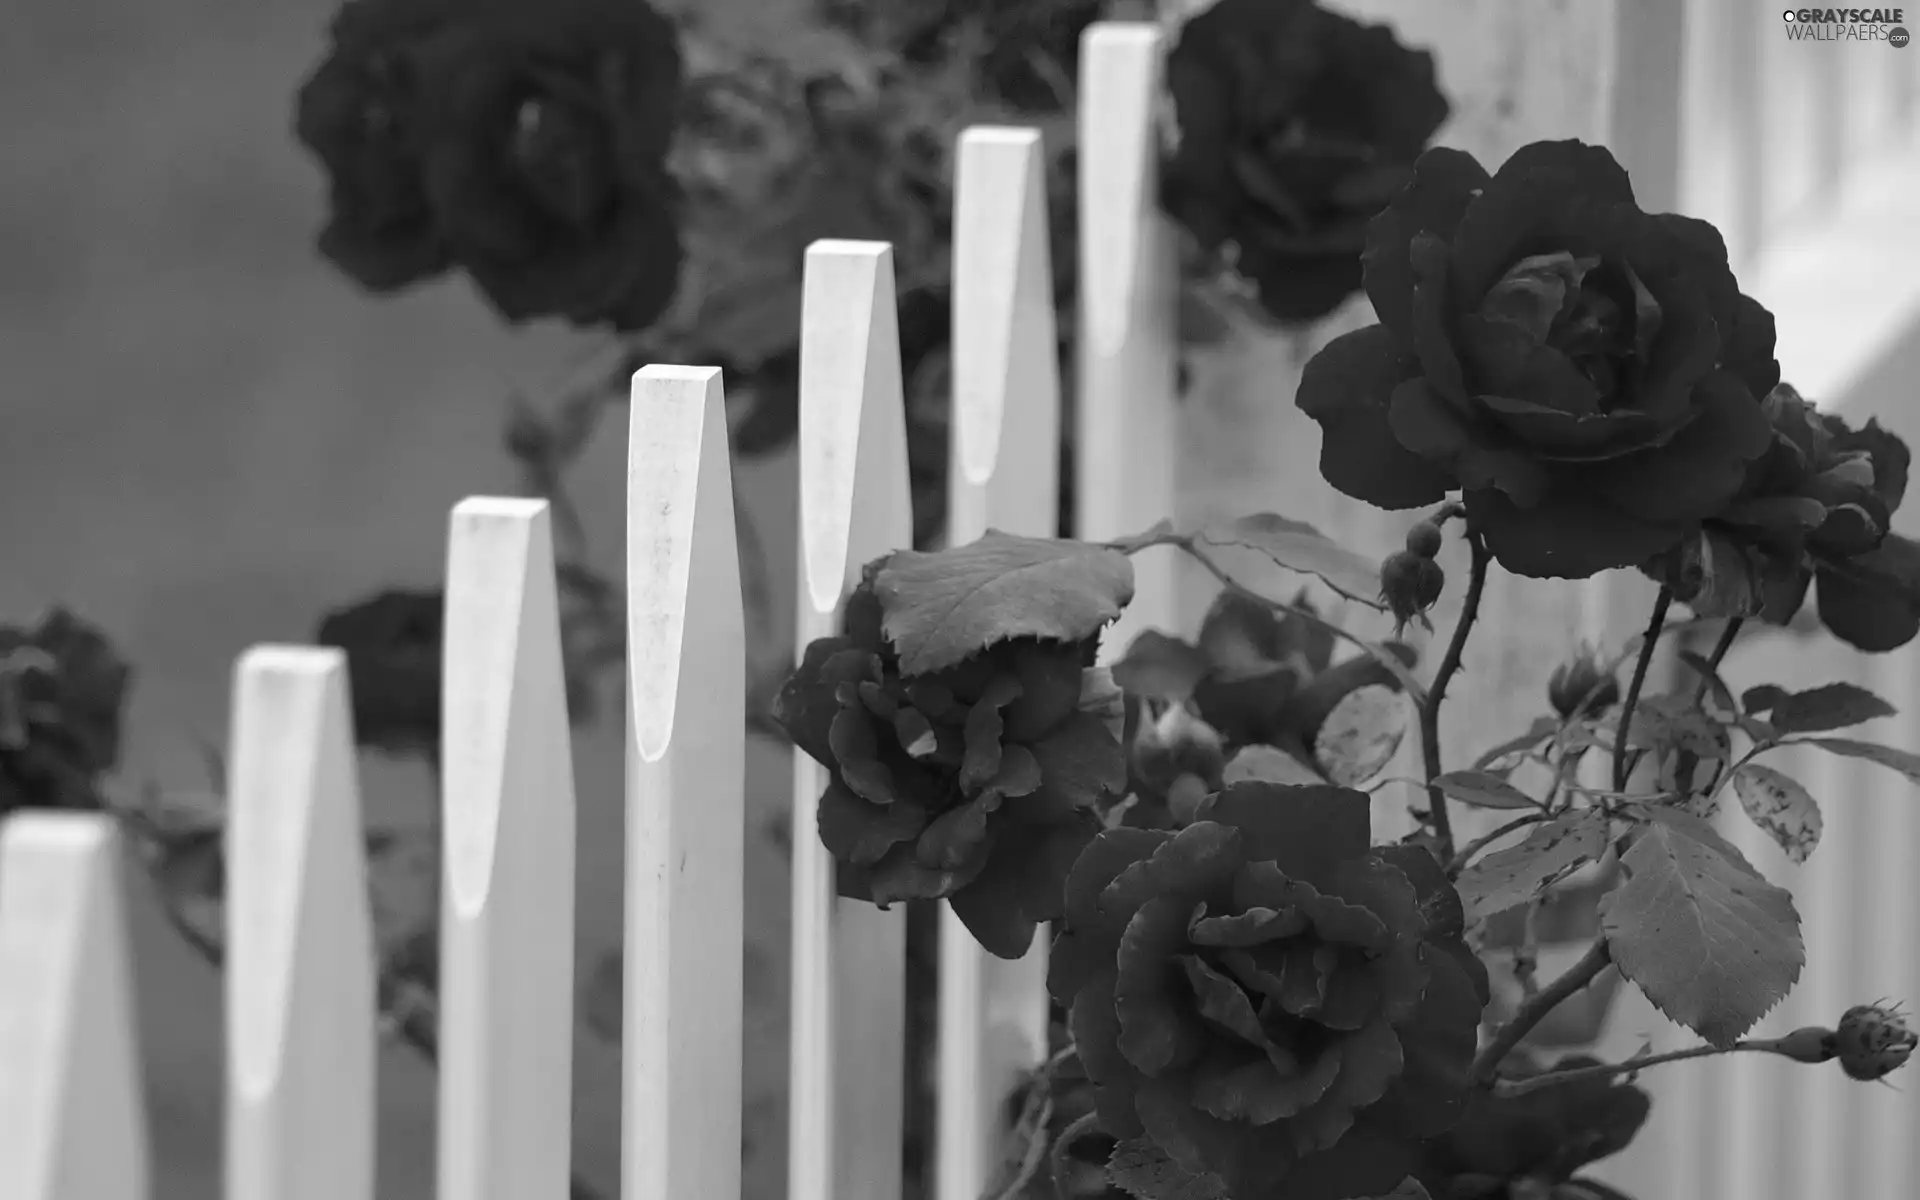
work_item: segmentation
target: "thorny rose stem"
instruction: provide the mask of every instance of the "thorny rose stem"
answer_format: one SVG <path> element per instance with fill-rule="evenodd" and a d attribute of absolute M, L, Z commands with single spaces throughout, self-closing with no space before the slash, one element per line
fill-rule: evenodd
<path fill-rule="evenodd" d="M 1615 732 L 1612 753 L 1613 791 L 1625 792 L 1628 773 L 1627 748 L 1630 737 L 1632 716 L 1643 687 L 1673 599 L 1672 589 L 1662 586 L 1655 601 L 1649 623 L 1641 644 L 1630 683 L 1624 698 Z"/>
<path fill-rule="evenodd" d="M 1445 865 L 1454 858 L 1454 846 L 1447 801 L 1441 789 L 1433 782 L 1442 772 L 1439 732 L 1439 712 L 1451 680 L 1461 667 L 1464 648 L 1480 607 L 1491 559 L 1483 540 L 1469 528 L 1465 534 L 1471 555 L 1469 582 L 1463 605 L 1451 638 L 1420 711 L 1420 723 L 1423 759 L 1431 817 L 1440 861 Z"/>
<path fill-rule="evenodd" d="M 1579 961 L 1565 973 L 1523 1003 L 1512 1019 L 1500 1028 L 1474 1061 L 1471 1073 L 1474 1079 L 1486 1083 L 1492 1082 L 1502 1061 L 1546 1015 L 1563 1002 L 1589 985 L 1611 962 L 1610 951 L 1604 939 L 1596 939 Z"/>
<path fill-rule="evenodd" d="M 1784 1053 L 1782 1046 L 1785 1039 L 1744 1039 L 1729 1047 L 1705 1045 L 1641 1057 L 1620 1063 L 1605 1063 L 1550 1072 L 1524 1079 L 1496 1081 L 1494 1093 L 1502 1098 L 1514 1098 L 1547 1088 L 1577 1082 L 1608 1079 L 1618 1076 L 1635 1074 L 1644 1067 L 1735 1052 Z"/>

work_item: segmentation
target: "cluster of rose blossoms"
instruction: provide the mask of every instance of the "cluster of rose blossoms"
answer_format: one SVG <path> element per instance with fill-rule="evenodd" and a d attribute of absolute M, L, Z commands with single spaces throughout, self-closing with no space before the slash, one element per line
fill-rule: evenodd
<path fill-rule="evenodd" d="M 676 186 L 666 167 L 683 73 L 675 27 L 642 0 L 555 0 L 551 3 L 460 3 L 453 0 L 347 0 L 331 22 L 331 50 L 299 90 L 295 132 L 326 167 L 332 195 L 320 251 L 350 277 L 373 292 L 388 292 L 458 268 L 509 322 L 554 315 L 580 326 L 636 330 L 653 323 L 673 296 L 681 263 Z"/>
<path fill-rule="evenodd" d="M 1822 622 L 1846 643 L 1874 653 L 1904 645 L 1920 630 L 1920 545 L 1889 530 L 1906 485 L 1910 454 L 1903 441 L 1870 419 L 1862 428 L 1816 410 L 1780 379 L 1772 314 L 1738 289 L 1720 233 L 1704 220 L 1640 210 L 1626 174 L 1606 149 L 1569 140 L 1523 146 L 1492 176 L 1467 153 L 1436 147 L 1419 158 L 1411 181 L 1369 227 L 1363 281 L 1379 322 L 1333 341 L 1307 364 L 1296 401 L 1322 428 L 1322 475 L 1343 493 L 1389 511 L 1432 505 L 1458 492 L 1469 524 L 1499 564 L 1520 576 L 1582 579 L 1612 568 L 1639 567 L 1703 616 L 1789 620 L 1814 588 Z"/>

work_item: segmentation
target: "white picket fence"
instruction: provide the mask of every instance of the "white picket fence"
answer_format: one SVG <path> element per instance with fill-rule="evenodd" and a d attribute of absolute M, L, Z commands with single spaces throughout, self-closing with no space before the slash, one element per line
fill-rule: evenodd
<path fill-rule="evenodd" d="M 627 504 L 628 646 L 622 1196 L 629 1200 L 729 1200 L 740 1195 L 744 629 L 721 374 L 712 367 L 648 366 L 633 377 Z M 544 502 L 476 497 L 454 508 L 449 537 L 442 758 L 445 796 L 438 1151 L 441 1200 L 556 1200 L 566 1194 L 570 1144 L 575 822 L 549 517 Z M 375 980 L 345 661 L 334 650 L 258 646 L 237 663 L 229 754 L 226 1200 L 373 1200 Z M 146 1200 L 149 1160 L 115 827 L 103 815 L 17 815 L 0 830 L 0 1199 Z M 1161 34 L 1154 25 L 1104 24 L 1086 37 L 1081 84 L 1078 510 L 1082 537 L 1132 533 L 1175 511 L 1175 303 L 1171 236 L 1154 203 Z M 989 527 L 1044 534 L 1054 526 L 1060 412 L 1041 145 L 1032 130 L 976 127 L 958 147 L 950 541 L 969 541 Z M 830 859 L 813 835 L 821 768 L 795 753 L 790 1200 L 898 1200 L 901 1188 L 904 915 L 835 899 Z M 907 543 L 911 526 L 891 249 L 882 242 L 819 241 L 806 252 L 800 403 L 798 643 L 834 631 L 846 590 L 866 560 Z M 1673 1069 L 1658 1134 L 1627 1156 L 1647 1200 L 1843 1195 L 1868 1200 L 1920 1194 L 1910 1107 L 1899 1125 L 1880 1098 L 1731 1063 Z M 1782 61 L 1734 0 L 1692 0 L 1687 56 L 1667 51 L 1677 6 L 1617 0 L 1609 125 L 1655 202 L 1669 192 L 1727 223 L 1743 262 L 1760 254 L 1777 213 L 1746 201 L 1767 136 L 1738 102 L 1768 89 L 1707 85 L 1733 59 L 1795 81 L 1812 68 Z M 987 958 L 948 920 L 940 960 L 937 1200 L 977 1200 L 999 1163 L 1001 1098 L 1045 1052 L 1044 935 L 1017 964 Z M 1920 902 L 1910 866 L 1920 820 L 1878 805 L 1901 830 L 1891 841 L 1851 832 L 1818 854 L 1833 865 L 1801 898 L 1811 932 L 1857 968 L 1868 952 L 1897 956 Z M 1822 315 L 1798 290 L 1823 279 L 1815 250 L 1765 259 L 1790 375 L 1815 393 L 1843 391 L 1848 365 L 1797 325 Z M 1171 556 L 1140 555 L 1136 599 L 1110 650 L 1146 626 L 1184 629 Z M 1676 106 L 1693 132 L 1734 129 L 1735 151 L 1681 171 Z M 1910 115 L 1886 116 L 1869 148 L 1915 175 Z M 1806 986 L 1826 1014 L 1858 972 L 1817 952 Z M 1906 654 L 1876 664 L 1894 700 L 1920 706 L 1920 676 Z M 1906 115 L 1912 79 L 1899 59 L 1862 95 Z M 1881 780 L 1830 770 L 1824 795 L 1885 790 Z M 1879 304 L 1857 303 L 1854 322 L 1889 321 L 1886 283 Z M 1845 673 L 1848 660 L 1824 651 L 1797 669 Z M 1903 994 L 1920 996 L 1920 972 L 1902 966 Z M 1804 154 L 1826 154 L 1820 127 L 1809 127 Z M 1870 245 L 1856 222 L 1832 235 Z M 1831 76 L 1843 99 L 1865 84 Z M 1891 188 L 1873 212 L 1901 211 Z"/>

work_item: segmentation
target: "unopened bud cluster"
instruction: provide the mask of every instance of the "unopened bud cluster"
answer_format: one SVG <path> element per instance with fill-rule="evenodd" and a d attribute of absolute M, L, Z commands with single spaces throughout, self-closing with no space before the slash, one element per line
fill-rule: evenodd
<path fill-rule="evenodd" d="M 1381 565 L 1381 600 L 1388 606 L 1396 622 L 1396 636 L 1412 621 L 1431 629 L 1426 614 L 1442 593 L 1445 581 L 1444 572 L 1435 559 L 1442 545 L 1442 533 L 1433 521 L 1420 521 L 1407 531 L 1404 549 L 1388 556 Z"/>

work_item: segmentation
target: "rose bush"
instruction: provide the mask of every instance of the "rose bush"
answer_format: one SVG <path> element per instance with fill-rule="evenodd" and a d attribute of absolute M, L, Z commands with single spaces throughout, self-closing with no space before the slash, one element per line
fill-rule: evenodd
<path fill-rule="evenodd" d="M 1579 1170 L 1628 1146 L 1650 1114 L 1651 1098 L 1643 1089 L 1617 1080 L 1591 1078 L 1560 1083 L 1511 1098 L 1476 1090 L 1455 1127 L 1429 1144 L 1417 1176 L 1434 1200 L 1630 1200 L 1621 1193 L 1597 1181 L 1576 1177 Z M 1599 1065 L 1591 1056 L 1574 1055 L 1553 1063 L 1554 1071 L 1574 1071 Z M 1508 1074 L 1517 1080 L 1539 1075 L 1542 1068 L 1515 1063 Z"/>
<path fill-rule="evenodd" d="M 1366 225 L 1405 180 L 1412 162 L 1450 111 L 1436 84 L 1432 55 L 1402 46 L 1387 26 L 1365 24 L 1301 0 L 1220 0 L 1184 23 L 1167 60 L 1167 80 L 1179 126 L 1179 144 L 1162 170 L 1163 204 L 1210 254 L 1230 245 L 1234 269 L 1257 286 L 1261 305 L 1280 321 L 1302 321 L 1324 316 L 1361 287 Z"/>
<path fill-rule="evenodd" d="M 1642 211 L 1619 164 L 1605 148 L 1563 140 L 1525 145 L 1491 177 L 1471 155 L 1443 147 L 1422 154 L 1410 181 L 1368 228 L 1364 282 L 1380 323 L 1335 339 L 1307 364 L 1296 403 L 1322 430 L 1321 472 L 1339 491 L 1384 509 L 1412 509 L 1462 491 L 1469 521 L 1500 565 L 1522 576 L 1579 578 L 1648 562 L 1727 509 L 1774 438 L 1760 401 L 1779 382 L 1771 314 L 1738 290 L 1720 233 L 1704 221 Z"/>
<path fill-rule="evenodd" d="M 1821 413 L 1785 383 L 1769 394 L 1763 406 L 1773 432 L 1769 450 L 1751 464 L 1743 490 L 1722 514 L 1683 545 L 1648 567 L 1648 573 L 1674 587 L 1677 596 L 1707 616 L 1760 616 L 1780 624 L 1799 612 L 1810 587 L 1815 588 L 1820 618 L 1832 633 L 1859 649 L 1877 653 L 1903 646 L 1920 631 L 1920 545 L 1890 532 L 1892 516 L 1903 500 L 1912 455 L 1904 441 L 1871 419 L 1857 431 L 1839 414 Z"/>
<path fill-rule="evenodd" d="M 1126 774 L 1117 729 L 1106 715 L 1093 711 L 1085 677 L 1098 641 L 1062 642 L 1025 638 L 1004 641 L 950 668 L 904 679 L 896 650 L 884 635 L 872 570 L 847 603 L 844 636 L 813 641 L 776 701 L 775 716 L 800 748 L 832 772 L 819 806 L 819 837 L 840 862 L 840 892 L 884 906 L 900 900 L 945 898 L 980 943 L 997 956 L 1016 958 L 1028 949 L 1037 924 L 1059 917 L 1066 870 L 1101 826 L 1094 806 L 1124 788 Z"/>
<path fill-rule="evenodd" d="M 1435 860 L 1419 846 L 1371 847 L 1368 795 L 1327 785 L 1286 786 L 1254 782 L 1230 785 L 1203 804 L 1195 822 L 1179 832 L 1111 829 L 1092 842 L 1067 878 L 1065 920 L 1053 947 L 1048 990 L 1063 1005 L 1106 1132 L 1120 1139 L 1147 1136 L 1188 1172 L 1218 1175 L 1234 1196 L 1334 1200 L 1387 1193 L 1417 1166 L 1417 1139 L 1445 1130 L 1463 1106 L 1488 984 L 1484 967 L 1463 944 L 1460 901 Z"/>
<path fill-rule="evenodd" d="M 553 4 L 498 3 L 458 6 L 436 0 L 348 0 L 333 22 L 331 51 L 299 91 L 295 131 L 328 171 L 333 207 L 321 239 L 322 252 L 359 282 L 380 291 L 395 288 L 458 265 L 509 322 L 556 315 L 576 324 L 632 330 L 651 324 L 667 306 L 677 282 L 681 253 L 676 221 L 677 189 L 665 166 L 682 76 L 677 34 L 669 21 L 640 0 L 560 0 Z"/>
<path fill-rule="evenodd" d="M 102 631 L 62 608 L 53 608 L 33 626 L 0 625 L 0 817 L 21 807 L 87 809 L 100 807 L 95 781 L 116 766 L 130 672 Z"/>

